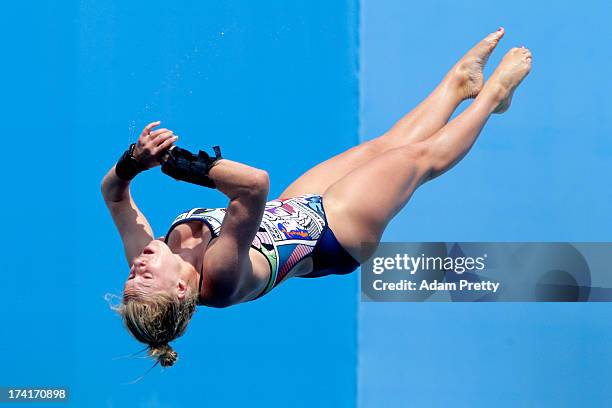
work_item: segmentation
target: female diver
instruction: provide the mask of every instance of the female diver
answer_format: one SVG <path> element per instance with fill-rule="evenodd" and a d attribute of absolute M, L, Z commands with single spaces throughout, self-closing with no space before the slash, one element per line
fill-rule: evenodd
<path fill-rule="evenodd" d="M 467 153 L 492 113 L 501 113 L 509 108 L 513 92 L 531 69 L 531 52 L 524 47 L 510 49 L 486 84 L 483 77 L 483 66 L 505 32 L 502 28 L 483 39 L 455 64 L 442 81 L 424 101 L 381 136 L 352 148 L 312 168 L 287 187 L 278 199 L 268 202 L 269 179 L 265 171 L 222 158 L 211 159 L 207 177 L 215 187 L 230 199 L 226 209 L 196 208 L 180 215 L 175 219 L 165 237 L 155 239 L 151 227 L 130 194 L 130 180 L 139 171 L 119 171 L 121 161 L 130 160 L 141 170 L 152 168 L 164 161 L 177 138 L 170 129 L 156 128 L 160 123 L 154 122 L 145 127 L 137 142 L 105 176 L 101 188 L 104 199 L 122 239 L 130 271 L 124 287 L 123 303 L 117 308 L 127 328 L 136 339 L 148 345 L 149 354 L 164 366 L 171 366 L 178 356 L 167 343 L 183 334 L 197 305 L 224 307 L 256 299 L 291 277 L 315 277 L 352 272 L 372 254 L 362 252 L 361 242 L 378 243 L 388 223 L 405 205 L 417 187 L 447 171 Z M 462 100 L 476 98 L 465 111 L 447 124 L 453 112 Z"/>

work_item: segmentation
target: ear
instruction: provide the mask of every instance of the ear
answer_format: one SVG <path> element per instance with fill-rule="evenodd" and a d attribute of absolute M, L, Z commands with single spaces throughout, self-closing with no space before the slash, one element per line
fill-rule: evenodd
<path fill-rule="evenodd" d="M 177 284 L 177 295 L 179 299 L 181 301 L 185 299 L 186 294 L 187 290 L 187 286 L 186 282 L 182 279 L 179 279 L 179 280 Z"/>

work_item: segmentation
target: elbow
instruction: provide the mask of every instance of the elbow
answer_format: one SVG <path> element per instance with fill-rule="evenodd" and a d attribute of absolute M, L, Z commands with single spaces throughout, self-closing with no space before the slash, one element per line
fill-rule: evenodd
<path fill-rule="evenodd" d="M 108 178 L 104 177 L 100 184 L 100 191 L 105 201 L 107 201 L 108 191 L 107 179 Z"/>
<path fill-rule="evenodd" d="M 254 195 L 261 196 L 267 196 L 270 186 L 270 180 L 269 176 L 267 172 L 263 170 L 256 170 L 253 174 L 251 178 L 251 184 L 249 189 Z"/>

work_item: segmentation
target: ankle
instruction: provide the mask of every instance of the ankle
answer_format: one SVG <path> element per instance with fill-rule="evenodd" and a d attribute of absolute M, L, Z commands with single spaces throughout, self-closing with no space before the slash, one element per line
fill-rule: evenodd
<path fill-rule="evenodd" d="M 450 73 L 442 80 L 442 81 L 438 86 L 438 90 L 441 96 L 446 99 L 450 100 L 457 104 L 457 105 L 468 98 L 465 97 L 463 88 L 465 84 L 460 81 Z"/>
<path fill-rule="evenodd" d="M 496 109 L 503 100 L 507 94 L 506 90 L 502 85 L 495 83 L 487 83 L 474 102 L 481 106 L 486 108 L 492 112 Z"/>

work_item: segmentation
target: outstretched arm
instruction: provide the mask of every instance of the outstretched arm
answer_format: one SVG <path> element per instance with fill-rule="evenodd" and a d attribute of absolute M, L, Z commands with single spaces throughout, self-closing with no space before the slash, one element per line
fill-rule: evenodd
<path fill-rule="evenodd" d="M 144 214 L 139 210 L 130 193 L 130 181 L 124 180 L 118 177 L 114 165 L 104 177 L 101 187 L 101 191 L 106 205 L 121 236 L 127 261 L 130 266 L 133 262 L 134 258 L 140 254 L 145 246 L 154 239 L 153 232 Z M 177 139 L 169 129 L 152 129 L 160 124 L 160 122 L 153 122 L 146 126 L 141 133 L 134 151 L 134 156 L 143 167 L 148 169 L 159 165 L 159 158 Z"/>
<path fill-rule="evenodd" d="M 225 159 L 218 160 L 210 171 L 209 176 L 215 183 L 218 189 L 230 199 L 225 217 L 221 227 L 219 238 L 213 241 L 206 251 L 204 262 L 205 277 L 208 281 L 206 286 L 214 291 L 214 299 L 224 299 L 229 304 L 233 304 L 238 291 L 242 292 L 247 288 L 258 289 L 265 277 L 258 276 L 258 271 L 254 271 L 249 256 L 249 249 L 261 222 L 269 189 L 269 178 L 267 172 L 240 163 Z"/>

